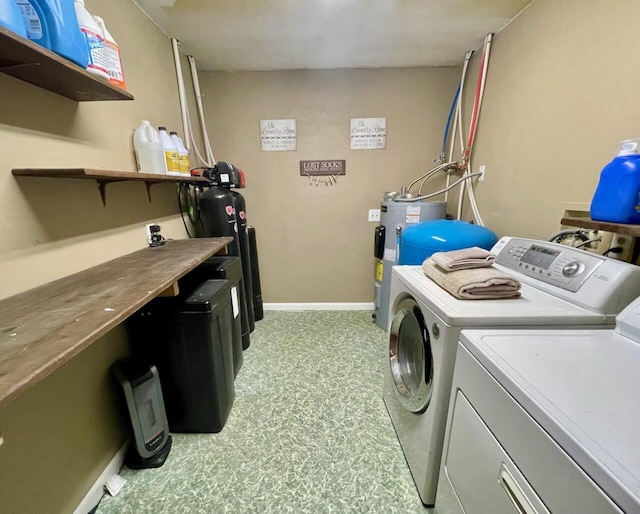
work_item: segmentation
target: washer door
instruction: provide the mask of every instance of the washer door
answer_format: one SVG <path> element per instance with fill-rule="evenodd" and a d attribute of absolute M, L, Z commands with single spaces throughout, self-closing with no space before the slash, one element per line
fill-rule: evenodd
<path fill-rule="evenodd" d="M 395 315 L 391 324 L 389 340 L 389 364 L 397 398 L 406 409 L 415 413 L 421 413 L 425 411 L 429 404 L 431 396 L 433 375 L 433 366 L 429 332 L 426 327 L 422 313 L 417 303 L 411 298 L 407 298 L 398 305 Z"/>

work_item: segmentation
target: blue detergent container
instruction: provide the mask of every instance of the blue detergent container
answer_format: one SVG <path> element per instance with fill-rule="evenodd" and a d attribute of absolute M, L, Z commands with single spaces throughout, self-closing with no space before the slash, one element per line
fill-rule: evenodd
<path fill-rule="evenodd" d="M 22 13 L 27 37 L 34 42 L 54 52 L 84 68 L 88 65 L 88 50 L 80 30 L 73 0 L 15 0 Z"/>
<path fill-rule="evenodd" d="M 19 35 L 22 37 L 26 38 L 27 36 L 26 30 L 21 10 L 16 3 L 15 0 L 4 1 L 0 3 L 0 25 L 1 25 Z"/>
<path fill-rule="evenodd" d="M 640 139 L 631 139 L 622 142 L 617 156 L 608 164 L 602 170 L 598 184 L 591 203 L 590 215 L 593 220 L 628 224 L 640 224 Z"/>
<path fill-rule="evenodd" d="M 400 248 L 399 265 L 420 265 L 434 253 L 461 249 L 475 246 L 489 250 L 497 243 L 498 239 L 495 233 L 484 227 L 463 221 L 451 220 L 433 220 L 409 226 L 402 231 L 400 239 Z"/>

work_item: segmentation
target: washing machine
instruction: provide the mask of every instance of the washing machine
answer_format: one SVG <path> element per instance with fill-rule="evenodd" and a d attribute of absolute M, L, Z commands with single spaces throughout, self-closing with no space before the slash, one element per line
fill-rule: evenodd
<path fill-rule="evenodd" d="M 616 315 L 640 294 L 640 267 L 559 244 L 527 239 L 504 237 L 491 249 L 497 256 L 495 267 L 518 278 L 522 282 L 521 297 L 517 299 L 472 301 L 456 299 L 424 275 L 420 266 L 397 266 L 393 268 L 391 284 L 390 326 L 385 357 L 383 398 L 421 499 L 425 505 L 433 505 L 435 501 L 457 345 L 461 330 L 472 328 L 546 328 L 574 329 L 586 327 L 605 328 L 614 326 Z"/>
<path fill-rule="evenodd" d="M 462 332 L 456 359 L 436 506 L 439 512 L 450 514 L 572 513 L 591 514 L 640 513 L 640 411 L 638 407 L 640 384 L 640 299 L 635 301 L 618 316 L 615 330 L 471 330 Z"/>

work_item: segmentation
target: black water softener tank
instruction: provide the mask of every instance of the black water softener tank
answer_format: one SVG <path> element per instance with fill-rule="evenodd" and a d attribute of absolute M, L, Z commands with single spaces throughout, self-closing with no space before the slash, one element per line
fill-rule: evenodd
<path fill-rule="evenodd" d="M 243 255 L 243 272 L 248 279 L 245 284 L 247 287 L 247 295 L 252 297 L 254 320 L 259 321 L 264 317 L 261 293 L 261 288 L 258 264 L 258 254 L 255 233 L 255 229 L 249 225 L 244 197 L 236 191 L 230 191 L 234 196 L 234 203 L 240 228 L 240 244 Z M 233 167 L 231 183 L 230 188 L 245 188 L 245 179 L 244 170 Z M 242 231 L 244 225 L 246 236 L 246 242 L 243 242 Z"/>
<path fill-rule="evenodd" d="M 227 250 L 230 255 L 239 256 L 239 243 L 237 223 L 236 217 L 233 205 L 233 197 L 228 190 L 216 186 L 208 188 L 200 197 L 199 202 L 201 220 L 203 225 L 204 233 L 204 237 L 234 237 L 233 241 L 227 245 Z"/>
<path fill-rule="evenodd" d="M 262 320 L 264 316 L 262 296 L 261 295 L 261 285 L 259 267 L 257 245 L 256 232 L 254 227 L 248 226 L 249 249 L 251 261 L 251 271 L 253 290 L 253 300 L 255 317 L 256 321 Z"/>
<path fill-rule="evenodd" d="M 244 199 L 239 193 L 230 191 L 230 187 L 244 187 L 243 173 L 231 164 L 220 161 L 215 168 L 206 169 L 205 175 L 210 181 L 210 188 L 200 197 L 200 213 L 204 228 L 204 237 L 210 237 L 231 236 L 235 238 L 235 243 L 228 246 L 229 255 L 241 257 L 242 262 L 245 294 L 250 332 L 255 329 L 255 318 L 253 302 L 253 287 L 251 279 L 251 268 L 249 252 L 248 236 L 246 232 L 246 215 Z M 229 216 L 230 210 L 235 221 L 232 234 L 224 219 Z M 240 211 L 244 219 L 238 219 Z M 240 228 L 238 224 L 244 224 L 245 229 Z"/>
<path fill-rule="evenodd" d="M 233 203 L 238 225 L 238 232 L 240 252 L 241 257 L 245 291 L 247 298 L 253 298 L 253 291 L 248 233 L 248 226 L 246 212 L 246 205 L 243 196 L 235 191 L 229 191 L 233 197 Z M 251 330 L 255 329 L 255 307 L 251 299 L 252 310 L 249 314 L 249 319 Z"/>

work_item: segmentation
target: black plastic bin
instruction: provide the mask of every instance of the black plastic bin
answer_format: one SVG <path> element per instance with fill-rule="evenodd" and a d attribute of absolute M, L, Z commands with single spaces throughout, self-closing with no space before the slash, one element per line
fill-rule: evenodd
<path fill-rule="evenodd" d="M 232 338 L 233 334 L 230 283 L 225 280 L 207 280 L 191 289 L 184 289 L 176 298 L 156 298 L 128 319 L 127 323 L 131 336 L 133 354 L 155 365 L 159 371 L 170 430 L 174 432 L 189 432 L 208 433 L 221 431 L 231 410 L 235 398 Z"/>
<path fill-rule="evenodd" d="M 250 329 L 248 311 L 248 305 L 246 301 L 246 292 L 244 286 L 243 271 L 241 258 L 232 256 L 215 256 L 206 260 L 181 280 L 187 283 L 199 283 L 211 279 L 224 279 L 228 280 L 232 289 L 236 286 L 235 293 L 239 315 L 235 317 L 238 324 L 237 332 L 234 333 L 234 364 L 236 375 L 243 361 L 242 351 L 247 349 L 250 345 Z M 234 315 L 238 314 L 234 310 Z"/>

